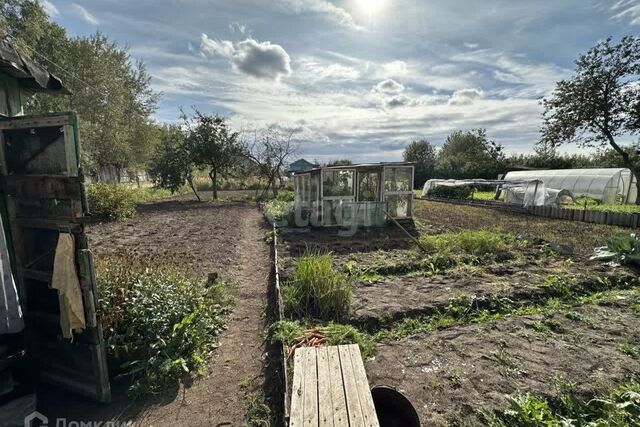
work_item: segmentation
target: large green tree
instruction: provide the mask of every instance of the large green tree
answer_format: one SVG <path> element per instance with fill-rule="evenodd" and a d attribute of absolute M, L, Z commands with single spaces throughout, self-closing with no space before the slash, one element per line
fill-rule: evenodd
<path fill-rule="evenodd" d="M 619 138 L 640 133 L 640 37 L 626 36 L 619 43 L 613 44 L 610 38 L 598 43 L 586 53 L 578 58 L 574 75 L 568 79 L 558 82 L 552 95 L 543 101 L 544 110 L 541 141 L 545 144 L 557 145 L 571 143 L 592 147 L 609 147 L 617 153 L 623 165 L 631 170 L 635 176 L 637 189 L 640 195 L 640 143 L 636 143 L 630 150 L 619 143 Z M 640 196 L 635 202 L 640 205 Z"/>
<path fill-rule="evenodd" d="M 477 129 L 469 131 L 456 131 L 449 135 L 438 153 L 436 161 L 436 177 L 441 178 L 466 179 L 478 178 L 496 179 L 498 174 L 504 172 L 504 158 L 503 147 L 488 138 L 484 129 Z"/>
<path fill-rule="evenodd" d="M 72 110 L 78 112 L 83 151 L 82 156 L 84 169 L 95 174 L 107 169 L 115 170 L 118 177 L 124 169 L 144 167 L 155 144 L 159 139 L 158 126 L 152 121 L 151 115 L 155 111 L 159 95 L 151 89 L 151 79 L 142 62 L 136 62 L 131 59 L 127 48 L 121 47 L 109 40 L 106 35 L 99 33 L 86 37 L 69 38 L 63 27 L 50 20 L 38 2 L 33 0 L 0 0 L 0 32 L 23 53 L 62 79 L 65 85 L 72 93 L 68 96 L 35 95 L 26 105 L 26 113 L 33 113 Z"/>
<path fill-rule="evenodd" d="M 423 140 L 412 141 L 405 149 L 403 153 L 404 162 L 415 162 L 414 184 L 415 188 L 421 188 L 427 180 L 434 177 L 436 158 L 436 151 L 433 145 L 426 140 L 422 139 Z"/>
<path fill-rule="evenodd" d="M 185 137 L 184 133 L 180 127 L 176 125 L 170 125 L 160 128 L 160 141 L 156 146 L 154 152 L 149 161 L 147 169 L 152 180 L 156 186 L 167 189 L 174 193 L 183 187 L 187 183 L 199 202 L 201 199 L 194 185 L 193 178 L 193 172 L 194 164 L 185 142 Z"/>
<path fill-rule="evenodd" d="M 225 120 L 220 116 L 203 113 L 195 109 L 193 117 L 187 117 L 183 112 L 183 118 L 186 131 L 186 146 L 196 167 L 207 168 L 212 184 L 212 194 L 214 200 L 218 198 L 217 189 L 218 177 L 233 170 L 234 165 L 243 154 L 243 150 L 238 140 L 238 133 L 231 130 Z"/>

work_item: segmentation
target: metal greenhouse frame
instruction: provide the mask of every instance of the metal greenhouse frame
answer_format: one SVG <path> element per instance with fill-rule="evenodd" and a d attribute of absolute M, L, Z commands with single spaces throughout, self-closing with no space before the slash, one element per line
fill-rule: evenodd
<path fill-rule="evenodd" d="M 345 165 L 315 168 L 308 171 L 294 173 L 294 180 L 296 223 L 300 221 L 307 222 L 317 226 L 350 226 L 354 225 L 371 226 L 381 225 L 386 222 L 387 216 L 397 219 L 411 218 L 413 205 L 414 163 L 405 162 L 388 162 L 384 163 Z"/>

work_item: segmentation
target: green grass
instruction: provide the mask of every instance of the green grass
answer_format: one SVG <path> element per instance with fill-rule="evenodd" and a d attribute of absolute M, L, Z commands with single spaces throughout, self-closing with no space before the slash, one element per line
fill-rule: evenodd
<path fill-rule="evenodd" d="M 331 253 L 308 251 L 297 260 L 292 279 L 283 283 L 282 293 L 286 308 L 302 317 L 313 316 L 325 320 L 337 320 L 344 317 L 349 313 L 352 297 L 351 280 L 346 274 L 334 269 Z"/>
<path fill-rule="evenodd" d="M 440 254 L 462 254 L 480 256 L 494 254 L 505 251 L 518 243 L 517 239 L 510 235 L 484 230 L 467 230 L 454 233 L 446 233 L 435 235 L 422 235 L 419 240 L 422 247 L 429 252 L 436 252 Z"/>
<path fill-rule="evenodd" d="M 640 205 L 630 204 L 604 204 L 587 197 L 578 197 L 576 200 L 576 204 L 563 206 L 570 209 L 584 209 L 598 211 L 620 213 L 640 213 Z"/>
<path fill-rule="evenodd" d="M 635 381 L 631 381 L 612 390 L 605 395 L 588 400 L 584 400 L 576 396 L 574 390 L 575 384 L 567 384 L 558 386 L 557 397 L 551 399 L 527 393 L 510 398 L 510 408 L 506 410 L 497 412 L 481 410 L 485 423 L 490 427 L 556 427 L 573 426 L 577 427 L 618 426 L 638 426 L 640 417 L 640 384 Z"/>

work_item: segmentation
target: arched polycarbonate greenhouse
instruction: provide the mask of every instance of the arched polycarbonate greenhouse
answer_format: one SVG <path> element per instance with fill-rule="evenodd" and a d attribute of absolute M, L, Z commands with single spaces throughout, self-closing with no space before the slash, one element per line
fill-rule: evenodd
<path fill-rule="evenodd" d="M 568 169 L 548 170 L 514 171 L 507 173 L 504 178 L 505 181 L 520 181 L 541 180 L 547 188 L 571 191 L 575 197 L 586 196 L 605 203 L 635 203 L 638 196 L 634 177 L 629 169 L 621 168 L 601 168 L 599 169 Z"/>

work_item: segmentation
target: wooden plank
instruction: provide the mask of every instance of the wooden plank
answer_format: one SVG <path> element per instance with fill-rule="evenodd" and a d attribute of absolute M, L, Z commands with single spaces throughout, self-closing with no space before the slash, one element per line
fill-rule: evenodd
<path fill-rule="evenodd" d="M 342 371 L 342 375 L 347 408 L 350 427 L 361 427 L 365 426 L 365 421 L 363 417 L 353 366 L 351 359 L 351 354 L 347 345 L 339 345 L 338 350 Z"/>
<path fill-rule="evenodd" d="M 348 415 L 342 377 L 342 370 L 337 346 L 332 346 L 327 348 L 330 385 L 330 389 L 332 405 L 333 419 L 334 426 L 338 427 L 348 425 Z"/>
<path fill-rule="evenodd" d="M 303 409 L 304 413 L 303 426 L 308 427 L 318 427 L 318 389 L 317 366 L 316 347 L 309 347 L 304 349 L 304 380 Z"/>
<path fill-rule="evenodd" d="M 365 425 L 369 427 L 379 427 L 379 423 L 377 417 L 364 366 L 358 345 L 348 345 L 351 356 L 351 360 L 358 390 L 359 398 Z"/>
<path fill-rule="evenodd" d="M 331 392 L 331 378 L 329 372 L 329 362 L 328 347 L 318 347 L 317 352 L 318 392 L 319 424 L 320 427 L 334 427 L 333 416 L 333 408 Z"/>
<path fill-rule="evenodd" d="M 297 348 L 294 353 L 294 373 L 292 387 L 292 392 L 290 414 L 290 427 L 295 427 L 302 426 L 304 413 L 303 410 L 304 382 L 303 374 L 304 364 L 304 348 Z"/>

